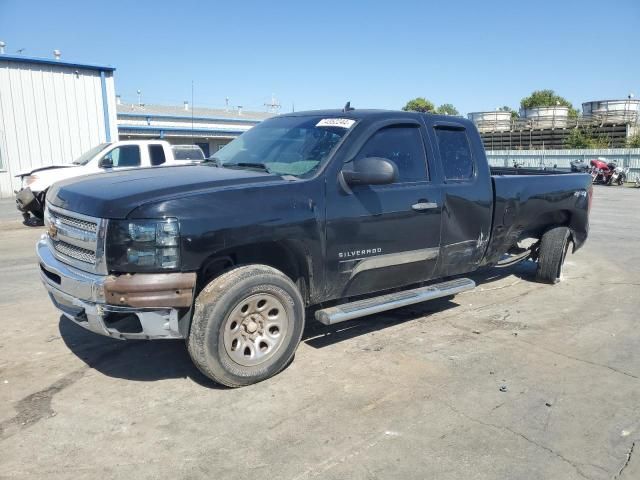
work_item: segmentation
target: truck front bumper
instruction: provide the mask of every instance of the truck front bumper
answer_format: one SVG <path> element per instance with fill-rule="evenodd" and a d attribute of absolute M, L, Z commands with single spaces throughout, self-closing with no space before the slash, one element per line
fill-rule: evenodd
<path fill-rule="evenodd" d="M 46 236 L 43 235 L 36 248 L 39 261 L 41 279 L 52 301 L 64 316 L 78 325 L 95 333 L 119 339 L 168 339 L 185 338 L 179 326 L 182 316 L 188 315 L 195 286 L 195 273 L 178 273 L 146 275 L 142 274 L 128 276 L 124 282 L 118 282 L 119 277 L 98 275 L 80 270 L 63 263 L 54 256 Z M 105 300 L 114 296 L 124 305 L 115 305 Z M 137 282 L 133 281 L 137 276 L 141 280 Z M 170 297 L 169 292 L 175 296 Z"/>
<path fill-rule="evenodd" d="M 42 216 L 44 210 L 42 206 L 36 196 L 29 187 L 26 187 L 16 192 L 15 200 L 16 202 L 16 208 L 23 214 L 27 214 L 32 211 L 35 215 Z"/>

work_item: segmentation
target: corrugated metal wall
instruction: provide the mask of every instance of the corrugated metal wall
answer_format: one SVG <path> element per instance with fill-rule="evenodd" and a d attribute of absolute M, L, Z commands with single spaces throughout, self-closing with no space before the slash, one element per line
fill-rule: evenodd
<path fill-rule="evenodd" d="M 94 69 L 84 69 L 77 66 L 54 65 L 28 62 L 7 61 L 0 58 L 0 198 L 10 197 L 20 183 L 14 177 L 17 173 L 37 167 L 61 163 L 69 163 L 96 144 L 106 141 L 108 128 L 111 139 L 117 139 L 114 79 L 112 71 L 104 71 L 108 123 L 105 117 L 101 71 Z"/>
<path fill-rule="evenodd" d="M 558 166 L 558 168 L 569 169 L 571 160 L 582 160 L 588 162 L 592 159 L 599 157 L 605 158 L 609 162 L 616 162 L 618 166 L 630 167 L 629 180 L 634 182 L 640 175 L 640 148 L 620 148 L 618 149 L 583 149 L 561 150 L 498 150 L 486 152 L 490 165 L 510 167 L 516 162 L 521 166 L 537 168 Z"/>

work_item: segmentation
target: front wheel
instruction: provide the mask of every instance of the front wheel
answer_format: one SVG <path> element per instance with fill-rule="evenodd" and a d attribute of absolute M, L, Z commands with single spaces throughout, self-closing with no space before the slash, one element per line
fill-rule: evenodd
<path fill-rule="evenodd" d="M 537 280 L 544 283 L 556 284 L 560 282 L 563 266 L 569 246 L 570 232 L 568 228 L 564 227 L 556 227 L 546 232 L 541 238 L 536 276 Z"/>
<path fill-rule="evenodd" d="M 618 186 L 622 186 L 623 185 L 625 180 L 623 176 L 619 176 L 617 180 L 617 184 Z"/>
<path fill-rule="evenodd" d="M 202 373 L 216 382 L 231 387 L 237 387 L 256 383 L 277 374 L 289 364 L 302 337 L 304 325 L 304 303 L 296 285 L 284 273 L 265 265 L 250 265 L 234 268 L 211 281 L 197 297 L 187 346 L 192 360 Z"/>
<path fill-rule="evenodd" d="M 34 208 L 33 208 L 31 212 L 34 216 L 40 220 L 44 220 L 44 211 L 46 203 L 46 199 L 47 189 L 35 195 L 39 204 Z"/>

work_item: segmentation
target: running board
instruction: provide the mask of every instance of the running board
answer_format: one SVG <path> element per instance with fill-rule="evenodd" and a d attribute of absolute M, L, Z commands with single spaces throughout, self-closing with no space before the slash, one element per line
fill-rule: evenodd
<path fill-rule="evenodd" d="M 316 311 L 315 316 L 316 320 L 326 325 L 330 325 L 345 321 L 426 301 L 455 294 L 475 288 L 475 281 L 465 278 L 461 278 L 411 290 L 398 292 L 348 303 Z"/>

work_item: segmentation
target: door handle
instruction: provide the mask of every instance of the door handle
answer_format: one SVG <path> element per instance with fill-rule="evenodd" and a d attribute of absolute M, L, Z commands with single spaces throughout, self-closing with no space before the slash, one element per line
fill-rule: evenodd
<path fill-rule="evenodd" d="M 415 211 L 423 211 L 433 209 L 437 209 L 439 205 L 435 202 L 432 202 L 422 201 L 412 205 L 412 209 Z"/>

